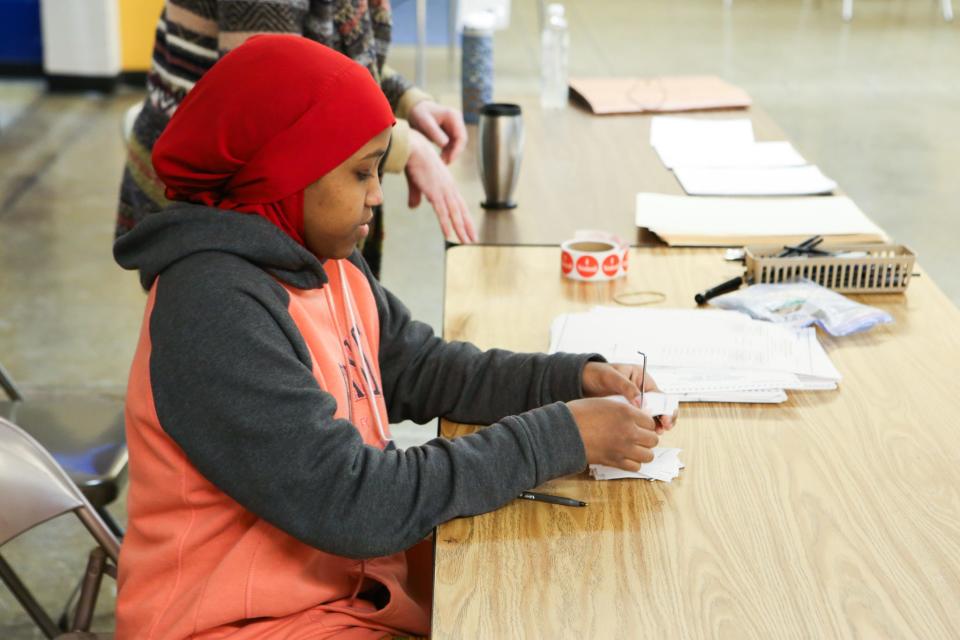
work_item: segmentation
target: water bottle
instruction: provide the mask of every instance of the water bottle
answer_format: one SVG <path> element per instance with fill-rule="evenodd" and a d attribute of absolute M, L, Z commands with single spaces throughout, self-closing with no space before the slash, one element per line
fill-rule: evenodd
<path fill-rule="evenodd" d="M 474 125 L 479 121 L 480 109 L 486 104 L 492 102 L 493 94 L 493 32 L 495 16 L 487 12 L 479 12 L 467 16 L 464 20 L 464 27 L 462 39 L 462 111 L 465 123 Z"/>
<path fill-rule="evenodd" d="M 549 4 L 541 38 L 541 105 L 545 108 L 564 108 L 568 100 L 568 68 L 569 34 L 563 4 Z"/>

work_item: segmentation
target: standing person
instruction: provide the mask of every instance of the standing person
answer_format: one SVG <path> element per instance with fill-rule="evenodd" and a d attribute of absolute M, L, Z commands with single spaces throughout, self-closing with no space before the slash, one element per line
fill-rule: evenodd
<path fill-rule="evenodd" d="M 442 521 L 495 509 L 542 482 L 599 463 L 634 469 L 651 458 L 657 437 L 652 417 L 635 407 L 596 396 L 619 394 L 636 399 L 638 367 L 614 367 L 591 355 L 513 353 L 440 340 L 379 284 L 355 249 L 383 195 L 376 175 L 395 122 L 390 106 L 369 74 L 339 53 L 299 36 L 257 36 L 224 57 L 188 95 L 154 148 L 153 163 L 175 202 L 116 241 L 115 254 L 122 267 L 138 270 L 149 297 L 128 386 L 126 417 L 129 462 L 128 527 L 119 558 L 118 639 L 369 639 L 428 632 L 432 565 L 429 532 Z M 399 450 L 391 443 L 389 422 L 409 419 L 424 422 L 440 416 L 492 426 L 470 436 Z"/>
<path fill-rule="evenodd" d="M 477 240 L 470 212 L 446 165 L 455 160 L 464 148 L 467 136 L 461 112 L 438 104 L 386 64 L 392 26 L 389 0 L 177 0 L 167 0 L 156 30 L 152 67 L 147 80 L 148 95 L 134 123 L 120 191 L 116 229 L 116 238 L 129 231 L 145 216 L 162 209 L 169 202 L 149 160 L 153 146 L 186 94 L 220 57 L 256 33 L 285 33 L 303 36 L 341 52 L 368 69 L 384 93 L 398 121 L 382 171 L 394 173 L 405 172 L 409 191 L 408 205 L 412 208 L 419 205 L 423 195 L 432 205 L 444 237 L 455 237 L 465 244 Z M 382 207 L 378 207 L 362 251 L 375 273 L 379 274 L 383 232 Z M 442 148 L 439 158 L 431 143 Z"/>

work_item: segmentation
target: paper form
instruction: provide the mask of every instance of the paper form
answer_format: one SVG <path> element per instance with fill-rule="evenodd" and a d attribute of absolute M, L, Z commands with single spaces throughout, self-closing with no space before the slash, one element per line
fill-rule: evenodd
<path fill-rule="evenodd" d="M 680 167 L 699 168 L 762 168 L 807 165 L 806 161 L 789 142 L 778 141 L 774 142 L 755 142 L 748 144 L 737 144 L 720 147 L 696 145 L 659 146 L 655 148 L 666 168 L 671 169 Z"/>
<path fill-rule="evenodd" d="M 817 339 L 814 328 L 797 329 L 758 321 L 740 313 L 719 311 L 655 309 L 628 309 L 597 307 L 588 312 L 565 314 L 555 319 L 551 329 L 551 352 L 598 352 L 611 362 L 642 364 L 646 354 L 648 370 L 664 393 L 677 394 L 682 402 L 696 399 L 738 401 L 776 402 L 781 400 L 785 389 L 814 390 L 835 388 L 841 377 Z"/>
<path fill-rule="evenodd" d="M 837 187 L 837 183 L 823 174 L 815 165 L 805 166 L 760 168 L 711 168 L 677 167 L 673 172 L 687 194 L 701 196 L 786 196 L 827 194 L 833 192 Z"/>
<path fill-rule="evenodd" d="M 885 239 L 885 234 L 847 197 L 788 198 L 762 199 L 705 197 L 699 198 L 649 193 L 639 193 L 636 198 L 636 224 L 659 235 L 669 242 L 673 239 L 679 243 L 686 241 L 721 244 L 729 240 L 742 244 L 770 238 L 808 237 L 814 235 L 837 236 L 860 236 L 877 241 Z"/>
<path fill-rule="evenodd" d="M 732 119 L 675 117 L 671 116 L 656 116 L 651 120 L 650 137 L 650 145 L 659 148 L 683 148 L 698 147 L 719 148 L 749 145 L 755 141 L 751 120 L 744 118 Z"/>

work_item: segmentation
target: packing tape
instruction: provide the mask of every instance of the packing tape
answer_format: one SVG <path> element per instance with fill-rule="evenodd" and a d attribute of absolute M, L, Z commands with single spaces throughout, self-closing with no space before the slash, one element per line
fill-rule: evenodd
<path fill-rule="evenodd" d="M 561 243 L 561 272 L 564 277 L 577 281 L 596 282 L 610 281 L 625 276 L 628 268 L 629 247 L 618 236 L 601 231 L 583 230 L 575 232 L 574 238 Z"/>

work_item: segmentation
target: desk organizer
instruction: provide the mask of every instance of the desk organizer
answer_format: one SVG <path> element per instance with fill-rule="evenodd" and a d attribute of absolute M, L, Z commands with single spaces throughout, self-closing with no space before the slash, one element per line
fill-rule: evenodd
<path fill-rule="evenodd" d="M 782 257 L 777 256 L 784 248 L 779 245 L 758 245 L 745 247 L 746 280 L 754 284 L 763 284 L 787 282 L 800 278 L 805 278 L 841 293 L 872 293 L 903 292 L 907 287 L 912 275 L 916 257 L 913 251 L 902 245 L 880 244 L 860 244 L 832 245 L 819 247 L 835 252 L 851 252 L 866 253 L 866 256 L 844 257 L 815 255 Z"/>

